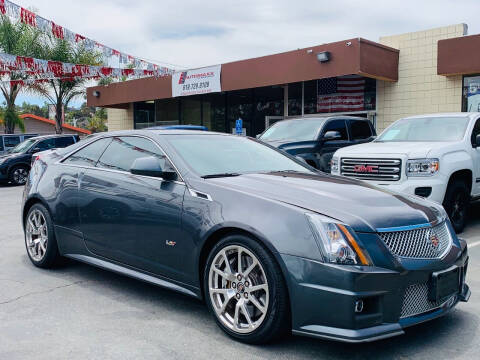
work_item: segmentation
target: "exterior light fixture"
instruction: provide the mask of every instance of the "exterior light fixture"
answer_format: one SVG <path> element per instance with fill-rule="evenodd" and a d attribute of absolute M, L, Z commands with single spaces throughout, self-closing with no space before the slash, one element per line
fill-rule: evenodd
<path fill-rule="evenodd" d="M 330 59 L 330 52 L 326 51 L 324 52 L 317 53 L 317 59 L 318 61 L 323 63 L 324 62 L 328 62 Z"/>
<path fill-rule="evenodd" d="M 94 91 L 93 92 L 93 96 L 98 98 L 99 96 L 100 98 L 100 92 L 96 90 Z"/>

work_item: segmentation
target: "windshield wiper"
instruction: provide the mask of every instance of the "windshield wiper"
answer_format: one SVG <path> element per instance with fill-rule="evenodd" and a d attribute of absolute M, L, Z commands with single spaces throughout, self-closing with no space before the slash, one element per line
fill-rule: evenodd
<path fill-rule="evenodd" d="M 238 173 L 219 173 L 217 174 L 212 174 L 201 176 L 204 179 L 214 178 L 231 177 L 239 176 L 242 174 Z"/>

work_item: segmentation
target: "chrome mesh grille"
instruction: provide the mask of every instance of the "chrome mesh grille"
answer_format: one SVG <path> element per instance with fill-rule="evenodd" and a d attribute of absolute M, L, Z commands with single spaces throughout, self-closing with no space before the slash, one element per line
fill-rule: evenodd
<path fill-rule="evenodd" d="M 433 227 L 428 227 L 417 229 L 402 231 L 384 232 L 380 232 L 379 235 L 390 251 L 395 256 L 409 258 L 431 259 L 442 258 L 451 246 L 452 239 L 449 231 L 446 222 Z"/>
<path fill-rule="evenodd" d="M 365 180 L 390 181 L 398 181 L 401 177 L 401 173 L 402 163 L 400 159 L 378 159 L 356 158 L 342 158 L 340 162 L 340 174 L 344 176 Z"/>
<path fill-rule="evenodd" d="M 454 300 L 456 295 L 451 296 L 445 300 L 445 299 L 438 301 L 428 301 L 428 283 L 422 283 L 420 284 L 415 284 L 407 287 L 405 292 L 402 306 L 401 315 L 400 317 L 403 318 L 412 316 L 430 311 L 440 307 L 445 303 Z"/>

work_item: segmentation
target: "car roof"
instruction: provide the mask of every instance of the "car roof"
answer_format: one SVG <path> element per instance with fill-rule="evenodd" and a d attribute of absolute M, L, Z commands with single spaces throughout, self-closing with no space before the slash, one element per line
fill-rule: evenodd
<path fill-rule="evenodd" d="M 162 126 L 156 126 L 147 128 L 147 130 L 180 130 L 184 129 L 187 130 L 208 130 L 207 127 L 200 125 L 166 125 Z"/>
<path fill-rule="evenodd" d="M 41 139 L 55 138 L 68 137 L 79 136 L 76 134 L 51 134 L 49 135 L 44 135 L 32 137 L 27 140 L 31 140 L 29 139 L 37 140 L 43 140 Z"/>
<path fill-rule="evenodd" d="M 354 120 L 369 121 L 369 119 L 367 118 L 354 116 L 332 115 L 333 116 L 328 116 L 300 117 L 288 118 L 275 122 L 275 124 L 288 121 L 324 121 L 338 119 L 347 119 Z"/>
<path fill-rule="evenodd" d="M 415 115 L 407 117 L 402 118 L 404 119 L 420 118 L 441 117 L 465 117 L 476 118 L 480 116 L 480 112 L 451 112 L 449 113 L 437 113 L 425 114 Z"/>

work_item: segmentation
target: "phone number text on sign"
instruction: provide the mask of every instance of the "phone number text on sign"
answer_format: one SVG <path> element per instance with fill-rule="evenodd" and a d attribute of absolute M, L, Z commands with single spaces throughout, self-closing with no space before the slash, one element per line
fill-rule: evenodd
<path fill-rule="evenodd" d="M 204 89 L 209 88 L 209 82 L 207 81 L 208 82 L 203 82 L 187 84 L 183 85 L 183 91 L 187 91 L 200 89 Z"/>

